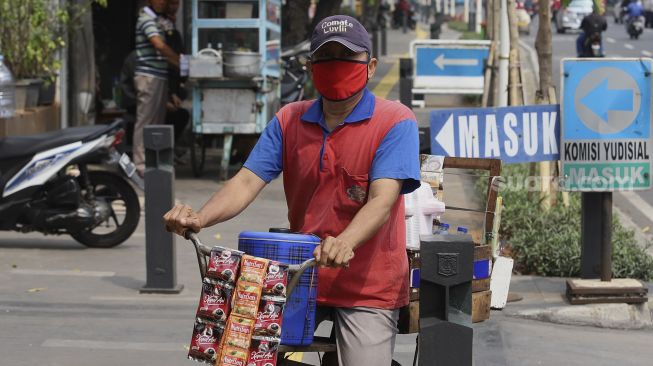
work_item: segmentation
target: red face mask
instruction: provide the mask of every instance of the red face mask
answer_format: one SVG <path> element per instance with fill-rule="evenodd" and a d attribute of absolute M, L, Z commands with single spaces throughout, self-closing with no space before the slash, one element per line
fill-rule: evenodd
<path fill-rule="evenodd" d="M 316 61 L 312 63 L 312 78 L 317 91 L 326 99 L 332 101 L 340 101 L 348 99 L 359 92 L 366 86 L 368 79 L 367 67 L 368 61 L 362 61 L 338 59 L 328 59 Z"/>

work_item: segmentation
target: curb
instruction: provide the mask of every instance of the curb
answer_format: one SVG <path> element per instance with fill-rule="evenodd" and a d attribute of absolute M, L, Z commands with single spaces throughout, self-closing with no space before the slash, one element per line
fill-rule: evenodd
<path fill-rule="evenodd" d="M 519 39 L 520 48 L 521 47 L 523 48 L 528 52 L 529 56 L 529 61 L 533 69 L 536 84 L 539 84 L 539 64 L 536 50 L 521 39 Z"/>
<path fill-rule="evenodd" d="M 653 311 L 647 303 L 633 305 L 625 304 L 597 304 L 553 307 L 549 308 L 535 308 L 506 313 L 507 316 L 567 325 L 582 326 L 589 326 L 603 328 L 630 330 L 653 329 Z"/>

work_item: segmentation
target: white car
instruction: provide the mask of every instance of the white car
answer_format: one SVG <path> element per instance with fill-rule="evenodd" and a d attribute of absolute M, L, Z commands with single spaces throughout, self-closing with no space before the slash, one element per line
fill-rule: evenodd
<path fill-rule="evenodd" d="M 518 26 L 518 30 L 520 33 L 524 33 L 528 35 L 530 34 L 530 28 L 531 18 L 527 11 L 522 8 L 518 8 L 520 9 L 516 9 L 516 15 Z"/>
<path fill-rule="evenodd" d="M 592 13 L 593 9 L 593 0 L 572 0 L 570 4 L 565 8 L 561 9 L 557 12 L 555 22 L 557 33 L 564 33 L 568 30 L 578 30 L 584 17 Z"/>

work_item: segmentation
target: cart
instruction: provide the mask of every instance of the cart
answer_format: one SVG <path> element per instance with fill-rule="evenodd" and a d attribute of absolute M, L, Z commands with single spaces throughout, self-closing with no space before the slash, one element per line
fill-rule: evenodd
<path fill-rule="evenodd" d="M 259 135 L 280 105 L 280 76 L 281 0 L 192 0 L 192 56 L 197 57 L 205 50 L 215 50 L 220 56 L 222 65 L 217 75 L 210 77 L 193 77 L 193 65 L 191 64 L 189 83 L 192 89 L 192 133 L 191 163 L 194 175 L 199 178 L 204 172 L 207 148 L 212 147 L 217 141 L 222 141 L 220 178 L 228 178 L 234 135 Z M 236 59 L 242 60 L 244 56 L 255 60 L 250 63 L 234 63 Z"/>
<path fill-rule="evenodd" d="M 336 352 L 336 343 L 327 337 L 314 337 L 313 344 L 306 346 L 294 346 L 280 345 L 279 350 L 279 365 L 283 365 L 283 354 L 287 353 L 304 352 Z M 186 239 L 191 241 L 195 248 L 199 266 L 199 269 L 202 279 L 205 277 L 207 268 L 207 259 L 211 253 L 211 248 L 202 244 L 197 234 L 187 231 L 184 236 Z M 289 273 L 293 275 L 287 286 L 287 295 L 290 295 L 299 282 L 301 275 L 308 269 L 316 265 L 315 260 L 316 259 L 312 258 L 298 265 L 289 265 Z M 303 365 L 302 363 L 294 362 L 293 365 Z"/>

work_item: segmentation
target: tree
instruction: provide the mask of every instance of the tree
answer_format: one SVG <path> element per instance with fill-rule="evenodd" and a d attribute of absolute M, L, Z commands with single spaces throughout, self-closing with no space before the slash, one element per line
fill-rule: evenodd
<path fill-rule="evenodd" d="M 380 1 L 376 0 L 363 0 L 363 11 L 362 16 L 361 23 L 369 32 L 377 28 L 377 18 L 380 5 Z"/>
<path fill-rule="evenodd" d="M 309 30 L 309 36 L 311 31 L 312 31 L 319 21 L 329 16 L 334 15 L 339 13 L 342 2 L 342 0 L 321 0 L 317 3 L 315 15 L 310 29 Z"/>
<path fill-rule="evenodd" d="M 537 98 L 540 100 L 544 99 L 544 100 L 548 101 L 549 88 L 553 87 L 552 80 L 552 42 L 551 23 L 550 0 L 540 0 L 539 5 L 539 26 L 535 46 L 538 55 L 539 73 L 539 89 L 537 93 Z"/>
<path fill-rule="evenodd" d="M 319 0 L 316 5 L 316 9 L 314 17 L 311 21 L 308 16 L 308 12 L 311 0 L 294 0 L 292 1 L 287 1 L 282 10 L 283 14 L 283 21 L 282 47 L 290 47 L 305 40 L 309 39 L 312 31 L 319 21 L 331 15 L 339 14 L 342 0 Z"/>
<path fill-rule="evenodd" d="M 283 7 L 282 12 L 282 47 L 290 47 L 306 39 L 309 27 L 308 10 L 310 6 L 310 0 L 294 0 L 292 1 L 287 1 Z"/>

